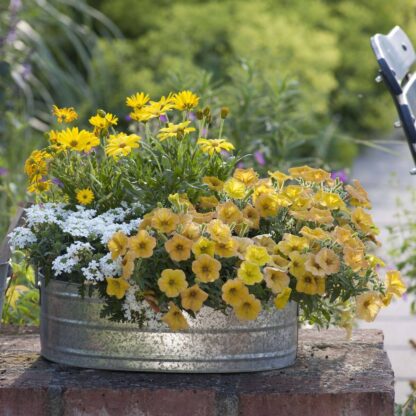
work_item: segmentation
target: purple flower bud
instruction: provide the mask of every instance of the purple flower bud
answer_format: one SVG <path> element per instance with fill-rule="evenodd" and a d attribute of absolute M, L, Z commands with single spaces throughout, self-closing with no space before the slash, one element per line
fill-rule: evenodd
<path fill-rule="evenodd" d="M 126 115 L 125 118 L 125 120 L 129 122 L 129 121 L 133 120 L 132 119 L 130 115 Z"/>
<path fill-rule="evenodd" d="M 159 120 L 163 123 L 167 123 L 168 121 L 168 119 L 166 115 L 162 114 L 161 116 L 160 114 Z"/>
<path fill-rule="evenodd" d="M 331 178 L 334 179 L 338 178 L 341 182 L 347 182 L 348 180 L 348 176 L 345 170 L 343 169 L 335 171 L 334 170 L 331 174 Z"/>
<path fill-rule="evenodd" d="M 62 188 L 63 187 L 63 183 L 57 178 L 53 178 L 52 181 L 53 184 L 57 185 L 57 186 Z"/>
<path fill-rule="evenodd" d="M 266 159 L 265 161 L 264 155 L 261 151 L 257 151 L 254 153 L 254 157 L 258 164 L 262 166 L 264 166 L 266 163 Z"/>
<path fill-rule="evenodd" d="M 9 172 L 7 168 L 1 167 L 0 168 L 0 176 L 6 176 Z"/>
<path fill-rule="evenodd" d="M 196 115 L 192 112 L 189 112 L 188 114 L 188 118 L 190 121 L 194 121 L 196 119 Z"/>
<path fill-rule="evenodd" d="M 244 169 L 245 166 L 243 162 L 239 162 L 237 165 L 237 168 L 242 169 Z"/>

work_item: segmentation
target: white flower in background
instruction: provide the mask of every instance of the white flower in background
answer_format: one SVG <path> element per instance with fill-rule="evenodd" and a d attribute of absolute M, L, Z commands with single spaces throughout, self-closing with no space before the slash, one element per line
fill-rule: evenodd
<path fill-rule="evenodd" d="M 53 223 L 59 225 L 66 219 L 69 214 L 69 211 L 64 209 L 64 204 L 48 203 L 43 204 L 33 205 L 25 209 L 25 214 L 26 222 L 27 226 L 32 227 L 41 224 Z"/>
<path fill-rule="evenodd" d="M 78 263 L 76 259 L 70 258 L 70 257 L 66 255 L 61 255 L 63 256 L 58 256 L 52 263 L 52 267 L 55 276 L 58 276 L 63 273 L 71 273 L 74 269 L 75 267 Z"/>
<path fill-rule="evenodd" d="M 96 282 L 103 281 L 105 277 L 100 268 L 100 264 L 97 260 L 92 260 L 88 265 L 88 266 L 81 269 L 83 275 L 87 280 Z"/>
<path fill-rule="evenodd" d="M 38 240 L 35 235 L 30 229 L 23 227 L 16 227 L 13 232 L 9 234 L 9 240 L 10 246 L 14 249 L 24 249 Z"/>

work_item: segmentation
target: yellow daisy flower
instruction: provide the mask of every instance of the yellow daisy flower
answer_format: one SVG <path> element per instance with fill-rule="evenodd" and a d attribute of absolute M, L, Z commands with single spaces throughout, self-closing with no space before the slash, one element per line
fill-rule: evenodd
<path fill-rule="evenodd" d="M 146 230 L 140 230 L 137 235 L 133 236 L 128 239 L 128 246 L 130 251 L 131 251 L 135 258 L 148 258 L 153 255 L 153 251 L 156 246 L 157 242 L 155 238 L 150 235 Z"/>
<path fill-rule="evenodd" d="M 191 310 L 196 313 L 202 308 L 203 304 L 208 298 L 208 294 L 204 291 L 196 284 L 191 287 L 182 291 L 180 295 L 181 297 L 181 304 L 183 308 Z"/>
<path fill-rule="evenodd" d="M 141 137 L 135 134 L 127 135 L 124 133 L 117 133 L 119 134 L 109 136 L 107 144 L 105 148 L 106 154 L 113 157 L 126 156 L 131 153 L 134 148 L 139 148 L 140 146 L 139 142 L 141 139 Z"/>
<path fill-rule="evenodd" d="M 230 178 L 225 182 L 224 187 L 223 189 L 226 194 L 231 198 L 239 200 L 244 198 L 246 195 L 246 186 L 240 181 L 234 178 Z"/>
<path fill-rule="evenodd" d="M 146 105 L 150 99 L 149 95 L 144 93 L 145 92 L 141 92 L 132 95 L 126 98 L 126 106 L 136 109 L 140 109 Z"/>
<path fill-rule="evenodd" d="M 29 193 L 33 193 L 40 194 L 49 190 L 52 184 L 52 182 L 50 181 L 36 181 L 31 183 L 27 190 Z"/>
<path fill-rule="evenodd" d="M 242 281 L 238 279 L 234 279 L 232 280 L 228 280 L 222 287 L 222 299 L 229 305 L 235 307 L 245 299 L 249 294 L 248 289 Z"/>
<path fill-rule="evenodd" d="M 78 118 L 78 114 L 76 112 L 73 107 L 65 108 L 59 108 L 55 105 L 53 105 L 52 108 L 52 113 L 56 116 L 58 123 L 70 123 Z"/>
<path fill-rule="evenodd" d="M 261 303 L 254 295 L 248 295 L 238 304 L 234 308 L 235 314 L 239 320 L 255 320 L 258 316 L 262 310 Z"/>
<path fill-rule="evenodd" d="M 97 131 L 105 130 L 109 128 L 111 126 L 117 125 L 118 121 L 118 117 L 110 113 L 106 113 L 104 116 L 97 114 L 94 116 L 90 117 L 89 122 L 89 123 L 95 127 Z"/>
<path fill-rule="evenodd" d="M 92 133 L 85 130 L 79 131 L 78 127 L 73 127 L 59 132 L 57 138 L 58 144 L 62 146 L 65 149 L 81 152 L 84 151 L 88 152 L 94 147 L 100 145 L 100 140 Z"/>
<path fill-rule="evenodd" d="M 207 254 L 201 254 L 197 259 L 192 262 L 192 270 L 195 274 L 198 280 L 205 283 L 212 282 L 218 279 L 220 275 L 219 273 L 222 267 L 220 262 L 211 256 Z"/>
<path fill-rule="evenodd" d="M 166 269 L 162 271 L 161 276 L 158 280 L 158 285 L 160 290 L 165 293 L 167 297 L 172 297 L 170 298 L 176 297 L 184 290 L 188 287 L 188 283 L 187 283 L 185 274 L 182 270 L 178 269 Z"/>
<path fill-rule="evenodd" d="M 170 93 L 167 97 L 163 96 L 157 102 L 153 101 L 151 101 L 149 105 L 143 108 L 143 109 L 152 114 L 156 117 L 160 117 L 161 115 L 165 115 L 166 113 L 174 108 L 174 100 L 172 94 Z"/>
<path fill-rule="evenodd" d="M 178 139 L 182 139 L 183 137 L 196 130 L 194 127 L 187 127 L 192 122 L 186 121 L 178 124 L 168 123 L 168 126 L 160 129 L 157 136 L 161 142 L 169 138 L 173 137 Z"/>
<path fill-rule="evenodd" d="M 126 252 L 128 247 L 128 237 L 121 231 L 117 231 L 112 237 L 108 243 L 108 248 L 111 253 L 112 257 L 112 260 L 116 260 L 119 256 L 123 256 Z"/>
<path fill-rule="evenodd" d="M 223 151 L 231 152 L 230 151 L 234 150 L 234 145 L 231 143 L 224 139 L 211 139 L 199 138 L 197 142 L 198 145 L 200 145 L 201 149 L 204 153 L 208 153 L 211 156 L 215 154 L 219 154 Z"/>
<path fill-rule="evenodd" d="M 179 218 L 177 214 L 173 213 L 170 209 L 166 208 L 159 208 L 154 210 L 152 216 L 151 222 L 151 226 L 160 232 L 168 234 L 176 230 L 177 226 L 179 223 Z"/>
<path fill-rule="evenodd" d="M 111 296 L 115 296 L 118 300 L 122 299 L 125 295 L 126 291 L 128 290 L 130 286 L 128 282 L 125 279 L 119 278 L 106 277 L 107 284 L 106 291 L 107 295 Z"/>
<path fill-rule="evenodd" d="M 94 194 L 90 188 L 84 188 L 86 189 L 82 189 L 77 192 L 76 197 L 77 201 L 82 205 L 88 205 L 95 199 Z"/>
<path fill-rule="evenodd" d="M 165 242 L 165 248 L 169 255 L 172 260 L 177 262 L 186 260 L 190 258 L 191 254 L 191 249 L 193 245 L 193 241 L 179 234 L 175 234 L 172 238 Z"/>
<path fill-rule="evenodd" d="M 271 289 L 274 294 L 280 293 L 289 286 L 290 280 L 288 274 L 281 270 L 277 268 L 273 267 L 264 267 L 264 278 L 267 287 Z"/>
<path fill-rule="evenodd" d="M 173 96 L 173 101 L 174 105 L 177 110 L 183 111 L 187 110 L 188 111 L 197 106 L 199 102 L 199 97 L 191 91 L 187 90 L 178 93 Z"/>
<path fill-rule="evenodd" d="M 144 107 L 139 109 L 134 109 L 134 111 L 130 113 L 130 117 L 134 120 L 139 122 L 146 123 L 150 120 L 157 117 L 158 116 L 148 110 L 148 107 Z"/>
<path fill-rule="evenodd" d="M 277 294 L 277 295 L 274 300 L 274 304 L 277 309 L 283 309 L 289 301 L 292 290 L 290 287 L 287 287 L 283 289 L 281 293 Z"/>
<path fill-rule="evenodd" d="M 247 285 L 252 285 L 256 283 L 259 283 L 264 279 L 262 274 L 260 268 L 257 264 L 246 261 L 243 261 L 240 266 L 237 272 L 237 276 Z"/>
<path fill-rule="evenodd" d="M 376 317 L 379 311 L 383 305 L 382 299 L 380 293 L 373 291 L 369 291 L 356 296 L 356 316 L 360 319 L 362 319 L 368 322 L 372 322 Z"/>
<path fill-rule="evenodd" d="M 202 182 L 207 185 L 210 189 L 218 192 L 222 191 L 224 184 L 224 182 L 219 179 L 219 178 L 211 176 L 206 176 L 202 178 Z"/>
<path fill-rule="evenodd" d="M 189 328 L 188 322 L 187 322 L 180 309 L 171 301 L 169 304 L 169 311 L 162 317 L 162 321 L 166 323 L 172 331 L 176 331 L 185 330 Z"/>
<path fill-rule="evenodd" d="M 206 254 L 212 257 L 214 256 L 215 250 L 215 242 L 208 239 L 204 237 L 200 237 L 193 245 L 192 247 L 192 251 L 194 254 L 196 258 L 202 255 L 202 254 Z"/>

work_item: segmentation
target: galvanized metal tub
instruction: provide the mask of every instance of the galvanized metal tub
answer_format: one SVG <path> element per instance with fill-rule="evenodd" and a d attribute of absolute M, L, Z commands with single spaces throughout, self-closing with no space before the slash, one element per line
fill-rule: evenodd
<path fill-rule="evenodd" d="M 256 371 L 282 368 L 293 364 L 296 358 L 297 346 L 297 303 L 290 302 L 283 310 L 263 311 L 256 321 L 240 322 L 232 313 L 228 316 L 205 306 L 195 319 L 189 318 L 190 329 L 179 332 L 172 332 L 163 324 L 159 326 L 140 329 L 136 324 L 112 322 L 99 317 L 103 302 L 97 297 L 82 299 L 78 293 L 78 285 L 52 280 L 45 288 L 42 281 L 41 294 L 41 355 L 54 362 L 81 367 L 114 370 L 172 372 L 219 373 Z"/>

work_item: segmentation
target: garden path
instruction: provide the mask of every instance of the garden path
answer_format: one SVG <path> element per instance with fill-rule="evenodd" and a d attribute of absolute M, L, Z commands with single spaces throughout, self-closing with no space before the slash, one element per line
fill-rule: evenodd
<path fill-rule="evenodd" d="M 388 232 L 386 227 L 395 223 L 398 210 L 396 201 L 399 197 L 408 210 L 412 205 L 410 189 L 416 190 L 416 176 L 409 175 L 409 170 L 414 167 L 407 144 L 403 141 L 398 141 L 387 146 L 393 151 L 395 155 L 371 148 L 364 148 L 361 154 L 357 159 L 352 170 L 352 177 L 359 179 L 368 192 L 373 205 L 373 214 L 374 220 L 381 230 L 380 239 L 384 246 L 381 250 L 383 258 L 387 260 L 389 265 L 394 265 L 394 261 L 387 255 L 388 245 Z M 385 347 L 394 369 L 396 382 L 395 387 L 397 403 L 404 403 L 411 390 L 409 384 L 409 380 L 416 380 L 416 350 L 409 345 L 409 338 L 416 340 L 416 316 L 410 315 L 410 299 L 406 299 L 394 302 L 389 308 L 382 310 L 377 319 L 374 323 L 361 323 L 360 328 L 378 328 L 384 330 L 385 340 Z"/>

